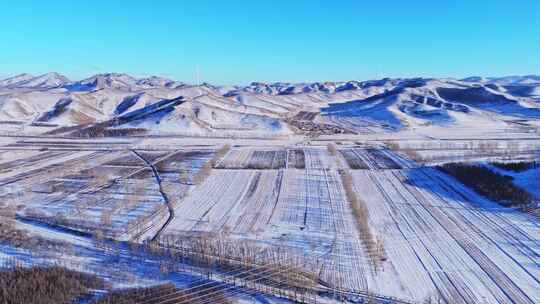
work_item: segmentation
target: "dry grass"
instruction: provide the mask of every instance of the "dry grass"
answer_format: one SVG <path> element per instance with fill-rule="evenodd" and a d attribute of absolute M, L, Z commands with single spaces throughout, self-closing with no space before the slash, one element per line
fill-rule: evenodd
<path fill-rule="evenodd" d="M 72 110 L 72 120 L 78 125 L 83 125 L 90 124 L 95 122 L 95 119 L 81 112 L 76 110 Z"/>
<path fill-rule="evenodd" d="M 359 235 L 376 271 L 380 263 L 386 259 L 384 247 L 382 240 L 376 239 L 371 230 L 369 223 L 369 212 L 366 206 L 366 203 L 361 200 L 356 194 L 353 187 L 353 179 L 349 171 L 341 169 L 340 171 L 340 175 L 345 192 L 347 200 L 350 204 L 356 221 Z"/>
<path fill-rule="evenodd" d="M 229 151 L 230 149 L 230 145 L 228 144 L 226 144 L 217 150 L 215 155 L 214 156 L 210 161 L 213 167 L 214 166 L 215 166 L 219 160 L 225 156 Z"/>
<path fill-rule="evenodd" d="M 95 176 L 94 176 L 92 180 L 90 181 L 89 186 L 96 188 L 102 187 L 107 185 L 111 182 L 112 178 L 107 174 L 99 174 Z"/>
<path fill-rule="evenodd" d="M 125 202 L 123 207 L 128 210 L 135 208 L 139 205 L 140 201 L 145 197 L 146 193 L 146 180 L 142 179 L 130 179 L 128 184 L 126 180 L 125 187 L 125 191 L 127 195 L 125 197 Z"/>
<path fill-rule="evenodd" d="M 0 243 L 7 243 L 11 244 L 14 241 L 19 240 L 23 240 L 27 238 L 27 234 L 21 231 L 14 228 L 15 224 L 15 211 L 13 207 L 7 206 L 3 206 L 0 210 Z"/>
<path fill-rule="evenodd" d="M 0 220 L 1 218 L 2 222 L 12 220 L 15 218 L 16 213 L 16 209 L 13 204 L 10 204 L 0 203 Z"/>
<path fill-rule="evenodd" d="M 400 145 L 398 143 L 394 142 L 385 142 L 385 144 L 389 149 L 394 150 L 398 150 L 400 149 Z"/>
<path fill-rule="evenodd" d="M 200 170 L 197 173 L 194 177 L 194 179 L 193 179 L 195 184 L 200 184 L 206 180 L 210 175 L 212 171 L 213 167 L 210 161 L 204 163 Z"/>

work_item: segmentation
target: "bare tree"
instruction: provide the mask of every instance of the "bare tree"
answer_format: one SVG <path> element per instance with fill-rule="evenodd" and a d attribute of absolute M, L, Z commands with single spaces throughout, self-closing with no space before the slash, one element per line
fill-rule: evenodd
<path fill-rule="evenodd" d="M 327 148 L 329 152 L 332 156 L 336 156 L 338 151 L 337 152 L 337 148 L 335 144 L 333 143 L 329 143 L 327 146 Z"/>
<path fill-rule="evenodd" d="M 103 228 L 111 228 L 112 224 L 112 216 L 110 211 L 108 210 L 103 210 L 100 217 L 100 224 L 101 224 Z"/>
<path fill-rule="evenodd" d="M 349 171 L 341 169 L 340 171 L 340 175 L 347 199 L 351 206 L 357 225 L 359 236 L 363 243 L 376 271 L 381 262 L 385 260 L 384 245 L 381 239 L 376 240 L 371 230 L 369 223 L 369 212 L 366 203 L 359 198 L 353 188 L 353 179 Z"/>
<path fill-rule="evenodd" d="M 179 179 L 180 183 L 186 184 L 189 183 L 189 170 L 186 168 L 182 166 L 179 169 Z"/>
<path fill-rule="evenodd" d="M 220 159 L 224 157 L 228 152 L 230 149 L 230 145 L 226 144 L 216 151 L 216 152 L 213 158 L 204 163 L 199 172 L 195 175 L 194 179 L 194 183 L 196 184 L 200 184 L 210 176 L 212 169 L 216 166 Z"/>
<path fill-rule="evenodd" d="M 89 186 L 93 188 L 97 188 L 102 187 L 110 183 L 111 179 L 108 173 L 106 172 L 103 173 L 103 175 L 100 171 L 99 173 L 95 175 L 91 181 L 90 180 Z"/>

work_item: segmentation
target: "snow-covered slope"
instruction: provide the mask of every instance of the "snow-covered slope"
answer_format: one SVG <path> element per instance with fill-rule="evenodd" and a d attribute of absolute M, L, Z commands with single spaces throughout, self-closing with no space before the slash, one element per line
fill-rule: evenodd
<path fill-rule="evenodd" d="M 108 73 L 104 74 L 99 74 L 80 81 L 73 82 L 65 85 L 65 88 L 71 91 L 89 91 L 106 88 L 113 89 L 118 89 L 130 91 L 134 91 L 151 88 L 166 88 L 173 89 L 184 85 L 183 83 L 171 80 L 163 77 L 153 76 L 146 78 L 140 78 L 138 79 L 129 75 L 120 73 Z"/>
<path fill-rule="evenodd" d="M 482 77 L 474 76 L 462 79 L 462 81 L 467 82 L 474 82 L 489 83 L 501 85 L 507 85 L 530 84 L 540 84 L 540 76 L 536 75 L 527 75 L 523 76 L 515 76 L 493 77 Z"/>
<path fill-rule="evenodd" d="M 25 73 L 17 75 L 1 80 L 0 83 L 0 87 L 6 87 L 16 85 L 17 83 L 21 83 L 29 80 L 35 77 L 34 76 L 26 73 Z"/>
<path fill-rule="evenodd" d="M 376 123 L 398 129 L 414 126 L 434 124 L 445 125 L 461 125 L 481 120 L 491 121 L 495 119 L 540 119 L 540 105 L 530 96 L 517 95 L 505 88 L 489 84 L 471 83 L 445 79 L 417 79 L 415 80 L 404 80 L 394 83 L 383 92 L 362 99 L 352 100 L 348 102 L 332 104 L 328 108 L 323 108 L 322 112 L 329 116 L 346 117 Z"/>
<path fill-rule="evenodd" d="M 0 87 L 23 88 L 42 89 L 46 89 L 57 88 L 62 86 L 70 81 L 68 78 L 60 74 L 52 72 L 35 77 L 31 75 L 27 74 L 22 74 L 12 77 L 0 81 Z"/>
<path fill-rule="evenodd" d="M 486 86 L 500 91 L 507 92 L 512 95 L 520 97 L 530 97 L 540 101 L 540 76 L 536 75 L 527 75 L 525 76 L 510 76 L 494 78 L 471 77 L 463 79 L 464 82 L 477 83 L 486 85 Z"/>
<path fill-rule="evenodd" d="M 449 79 L 386 79 L 365 81 L 301 83 L 253 83 L 247 86 L 216 86 L 208 84 L 193 86 L 161 77 L 138 78 L 125 74 L 115 73 L 99 74 L 80 81 L 71 81 L 58 73 L 49 73 L 36 77 L 26 74 L 17 75 L 0 81 L 0 121 L 28 124 L 39 123 L 61 126 L 72 126 L 105 123 L 115 128 L 143 128 L 153 133 L 211 134 L 253 133 L 257 134 L 288 135 L 296 131 L 293 117 L 299 113 L 310 119 L 311 129 L 321 129 L 317 125 L 333 125 L 357 132 L 371 126 L 388 131 L 434 125 L 449 127 L 474 127 L 476 123 L 484 126 L 504 124 L 513 120 L 540 120 L 540 85 L 537 76 L 490 78 L 471 77 L 463 80 Z M 171 102 L 180 98 L 183 102 Z"/>

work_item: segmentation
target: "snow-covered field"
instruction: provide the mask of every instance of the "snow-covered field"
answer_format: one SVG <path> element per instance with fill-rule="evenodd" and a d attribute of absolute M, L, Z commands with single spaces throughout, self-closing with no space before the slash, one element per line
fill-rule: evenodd
<path fill-rule="evenodd" d="M 194 191 L 177 209 L 183 213 L 168 228 L 168 233 L 226 233 L 229 237 L 257 240 L 270 246 L 294 247 L 322 259 L 321 277 L 353 290 L 367 290 L 412 301 L 433 298 L 441 298 L 452 303 L 475 303 L 485 301 L 489 303 L 537 303 L 540 299 L 539 287 L 540 229 L 536 219 L 523 213 L 501 207 L 484 199 L 437 170 L 426 168 L 411 168 L 410 163 L 386 150 L 342 149 L 343 153 L 351 152 L 366 163 L 362 170 L 353 170 L 354 186 L 360 198 L 368 204 L 370 224 L 378 238 L 383 241 L 386 257 L 380 268 L 373 267 L 357 234 L 355 223 L 336 170 L 340 164 L 323 148 L 303 148 L 306 156 L 306 169 L 260 170 L 218 170 L 199 188 Z M 228 157 L 239 154 L 233 151 Z"/>
<path fill-rule="evenodd" d="M 160 225 L 168 216 L 167 208 L 152 171 L 139 156 L 130 151 L 45 151 L 37 153 L 33 150 L 26 156 L 3 163 L 5 168 L 0 174 L 4 199 L 8 203 L 18 207 L 20 216 L 63 226 L 83 232 L 93 232 L 100 229 L 105 235 L 113 236 L 117 239 L 129 239 L 143 235 L 151 228 L 147 225 Z M 192 188 L 190 181 L 211 153 L 211 151 L 193 152 L 176 150 L 158 152 L 140 151 L 139 154 L 159 168 L 160 179 L 164 187 L 170 188 L 178 200 Z"/>
<path fill-rule="evenodd" d="M 167 229 L 168 234 L 204 233 L 225 234 L 233 238 L 250 239 L 266 245 L 300 250 L 308 256 L 318 257 L 322 260 L 320 274 L 323 279 L 338 284 L 347 289 L 367 290 L 365 277 L 371 271 L 369 262 L 362 250 L 362 246 L 355 231 L 355 224 L 337 174 L 335 160 L 331 158 L 325 148 L 308 148 L 304 150 L 306 157 L 306 169 L 297 169 L 293 168 L 276 170 L 256 170 L 248 169 L 240 170 L 216 169 L 209 178 L 177 207 L 177 216 Z M 233 149 L 225 158 L 238 154 Z"/>
<path fill-rule="evenodd" d="M 359 193 L 363 193 L 369 206 L 370 218 L 378 234 L 383 238 L 388 258 L 388 270 L 399 278 L 402 294 L 408 294 L 413 298 L 422 298 L 437 292 L 454 303 L 475 303 L 485 301 L 489 303 L 535 303 L 539 301 L 538 282 L 540 271 L 538 267 L 540 247 L 538 241 L 540 230 L 537 220 L 517 211 L 509 210 L 487 201 L 443 174 L 433 169 L 411 169 L 407 170 L 388 170 L 375 172 L 359 170 L 354 173 L 356 187 Z"/>
<path fill-rule="evenodd" d="M 319 146 L 293 145 L 286 141 L 258 141 L 257 146 L 240 139 L 215 165 L 209 176 L 199 185 L 193 185 L 193 177 L 217 147 L 214 140 L 205 145 L 194 142 L 174 150 L 138 150 L 138 154 L 155 166 L 168 195 L 175 199 L 174 216 L 163 232 L 164 236 L 200 235 L 235 240 L 249 240 L 264 247 L 287 248 L 306 256 L 322 279 L 346 290 L 372 293 L 418 303 L 429 298 L 439 298 L 454 303 L 535 303 L 539 301 L 540 228 L 537 219 L 519 211 L 502 207 L 481 197 L 449 177 L 434 169 L 421 167 L 379 144 L 372 145 L 338 146 L 339 152 L 333 156 L 323 143 Z M 65 241 L 78 249 L 68 258 L 96 273 L 108 260 L 96 260 L 88 250 L 97 250 L 90 236 L 74 235 L 71 229 L 88 233 L 108 222 L 117 239 L 149 239 L 167 219 L 166 204 L 150 167 L 133 152 L 122 148 L 107 152 L 100 149 L 97 141 L 95 151 L 66 151 L 67 140 L 61 144 L 46 142 L 20 144 L 21 155 L 10 156 L 0 163 L 3 197 L 9 202 L 24 201 L 18 212 L 21 217 L 18 227 L 49 239 Z M 384 249 L 384 258 L 378 265 L 374 264 L 358 232 L 358 226 L 339 174 L 340 169 L 351 170 L 356 194 L 367 205 L 369 226 Z M 3 245 L 3 258 L 17 257 L 36 261 L 59 258 L 33 256 Z M 168 280 L 160 276 L 148 281 L 135 272 L 133 285 Z M 163 140 L 163 147 L 168 147 L 176 141 Z M 133 226 L 133 219 L 150 219 Z M 131 285 L 117 278 L 118 286 Z M 146 139 L 131 144 L 141 147 Z M 30 145 L 49 149 L 29 149 Z M 130 231 L 127 236 L 119 232 Z"/>
<path fill-rule="evenodd" d="M 480 162 L 513 178 L 513 183 L 538 197 L 539 168 L 513 173 L 487 164 L 491 161 L 537 160 L 540 152 L 538 84 L 530 79 L 382 79 L 377 81 L 293 84 L 280 83 L 230 87 L 194 86 L 155 77 L 139 79 L 123 74 L 105 74 L 74 82 L 54 73 L 35 77 L 23 74 L 0 82 L 0 217 L 16 212 L 14 229 L 26 230 L 32 239 L 0 242 L 0 264 L 15 260 L 26 265 L 57 262 L 67 267 L 98 274 L 119 287 L 151 285 L 170 281 L 181 287 L 201 280 L 205 270 L 199 266 L 181 263 L 164 272 L 164 256 L 138 250 L 140 243 L 154 242 L 164 246 L 168 237 L 255 243 L 262 252 L 272 248 L 294 253 L 319 279 L 320 302 L 352 301 L 371 293 L 390 302 L 421 303 L 429 299 L 450 303 L 540 303 L 540 223 L 537 216 L 491 202 L 432 166 L 442 163 L 468 161 Z M 233 288 L 235 302 L 278 303 L 274 293 L 245 286 Z M 351 200 L 351 189 L 367 210 L 362 218 Z M 366 225 L 377 246 L 377 260 L 364 229 Z M 207 279 L 227 285 L 224 273 Z M 353 185 L 344 178 L 350 174 Z M 219 150 L 230 147 L 222 156 Z"/>

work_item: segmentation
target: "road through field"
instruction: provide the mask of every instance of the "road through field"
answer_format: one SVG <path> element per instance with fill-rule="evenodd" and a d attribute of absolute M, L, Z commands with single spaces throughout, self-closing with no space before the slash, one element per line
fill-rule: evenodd
<path fill-rule="evenodd" d="M 159 191 L 167 207 L 169 214 L 167 219 L 151 239 L 153 241 L 160 237 L 160 236 L 174 218 L 175 214 L 174 211 L 174 207 L 172 206 L 170 201 L 162 186 L 161 179 L 159 174 L 154 165 L 148 160 L 135 150 L 131 150 L 133 154 L 134 154 L 144 162 L 152 171 L 155 179 L 158 186 Z M 170 155 L 174 154 L 174 152 L 169 154 Z"/>

